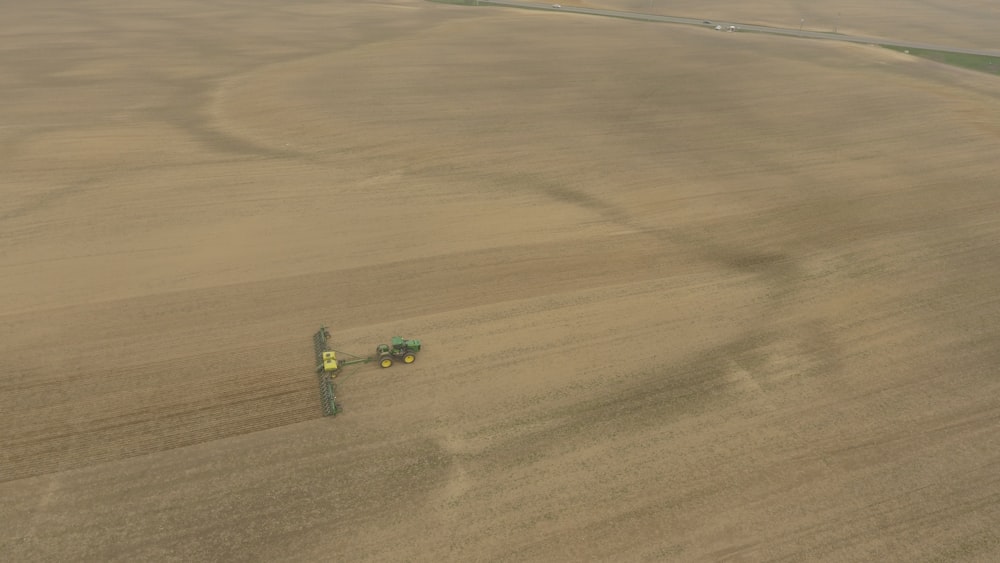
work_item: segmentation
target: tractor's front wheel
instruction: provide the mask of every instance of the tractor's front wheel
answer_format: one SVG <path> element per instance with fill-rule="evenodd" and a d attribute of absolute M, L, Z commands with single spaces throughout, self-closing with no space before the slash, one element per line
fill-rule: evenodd
<path fill-rule="evenodd" d="M 389 356 L 382 356 L 379 360 L 379 364 L 381 368 L 388 368 L 392 366 L 393 362 L 392 358 Z"/>
<path fill-rule="evenodd" d="M 415 361 L 416 357 L 415 353 L 411 352 L 407 352 L 403 357 L 403 359 L 404 363 L 409 364 L 413 363 Z"/>

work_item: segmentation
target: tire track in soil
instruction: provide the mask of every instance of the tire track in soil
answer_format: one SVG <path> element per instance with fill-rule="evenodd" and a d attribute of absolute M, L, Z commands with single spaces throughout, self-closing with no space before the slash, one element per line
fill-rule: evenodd
<path fill-rule="evenodd" d="M 297 362 L 296 349 L 272 345 L 258 351 L 261 361 L 238 364 L 230 350 L 165 360 L 155 360 L 102 372 L 98 367 L 73 377 L 50 378 L 41 384 L 51 392 L 65 391 L 55 398 L 37 383 L 29 387 L 35 400 L 27 405 L 18 401 L 25 393 L 4 394 L 13 409 L 5 409 L 4 426 L 18 428 L 19 434 L 0 433 L 0 482 L 158 451 L 304 421 L 321 416 L 314 376 L 302 364 L 312 364 L 305 345 L 301 346 L 305 362 Z"/>
<path fill-rule="evenodd" d="M 258 346 L 248 345 L 170 359 L 137 361 L 138 354 L 121 353 L 110 370 L 79 373 L 77 381 L 90 384 L 92 393 L 83 397 L 71 396 L 40 408 L 52 418 L 43 417 L 40 426 L 37 411 L 16 417 L 20 428 L 34 428 L 21 438 L 4 440 L 11 468 L 8 479 L 176 447 L 315 418 L 319 414 L 313 378 L 302 375 L 311 369 L 283 371 L 288 379 L 261 382 L 260 389 L 232 392 L 247 376 L 229 364 Z M 580 261 L 591 263 L 597 254 L 611 259 L 605 272 L 614 269 L 614 258 L 624 255 L 632 272 L 640 259 L 628 249 L 665 263 L 664 257 L 689 256 L 728 271 L 760 273 L 788 286 L 796 276 L 792 263 L 786 256 L 749 251 L 718 243 L 679 229 L 653 229 L 635 220 L 626 211 L 584 191 L 555 184 L 520 173 L 507 180 L 562 203 L 579 206 L 637 235 L 576 244 L 567 252 L 568 243 L 541 246 L 555 255 L 545 271 L 551 282 L 535 287 L 536 295 L 600 286 L 602 275 L 591 274 L 592 279 L 578 278 Z M 422 268 L 405 261 L 350 271 L 339 287 L 365 287 L 348 281 L 351 273 L 395 280 L 404 286 L 429 275 L 458 280 L 456 269 L 473 276 L 461 285 L 496 284 L 501 270 L 525 275 L 524 267 L 543 262 L 538 246 L 424 259 Z M 509 298 L 500 287 L 476 299 L 453 303 L 425 302 L 417 310 L 401 310 L 396 306 L 374 317 L 355 319 L 361 323 L 499 302 Z M 309 293 L 320 295 L 330 290 L 320 274 L 276 281 L 299 295 L 299 304 L 310 303 Z M 28 373 L 12 390 L 26 391 L 41 386 L 61 388 L 60 376 Z M 119 404 L 133 399 L 136 374 L 146 382 L 154 381 L 134 407 L 108 413 L 101 408 L 110 399 Z M 677 274 L 676 264 L 659 264 L 635 273 L 637 279 Z M 206 303 L 216 302 L 208 296 L 232 293 L 236 287 L 228 286 L 199 291 Z M 192 386 L 188 380 L 172 381 L 174 373 L 213 375 Z M 243 285 L 249 298 L 273 286 L 272 282 Z M 225 317 L 200 309 L 186 313 L 225 324 Z M 220 302 L 219 312 L 247 310 L 229 298 Z M 280 346 L 272 344 L 269 361 L 281 365 Z M 163 302 L 178 301 L 192 293 L 158 296 Z M 73 448 L 73 455 L 66 455 L 67 442 L 97 443 Z M 531 257 L 531 262 L 504 259 L 504 253 Z M 288 315 L 289 301 L 269 299 Z M 302 398 L 306 407 L 282 402 L 288 397 Z M 651 238 L 663 244 L 652 250 L 646 242 Z M 185 400 L 193 394 L 211 397 L 203 400 Z M 515 288 L 516 298 L 526 297 L 523 287 Z M 166 438 L 157 442 L 146 438 L 158 433 Z M 146 302 L 138 315 L 157 306 Z M 66 427 L 85 427 L 85 431 L 66 431 Z M 262 364 L 253 373 L 268 373 Z M 448 291 L 441 291 L 438 298 L 447 300 Z M 358 307 L 372 308 L 364 298 Z M 46 389 L 36 389 L 37 395 L 44 398 Z M 42 455 L 34 463 L 23 459 Z M 284 362 L 297 362 L 285 353 Z M 349 311 L 337 317 L 354 318 Z M 386 275 L 395 270 L 408 275 Z M 61 408 L 71 412 L 60 416 Z"/>
<path fill-rule="evenodd" d="M 416 278 L 442 289 L 417 301 L 419 306 L 402 312 L 407 318 L 539 295 L 551 295 L 622 282 L 617 267 L 632 271 L 635 279 L 650 279 L 678 272 L 678 264 L 664 265 L 662 260 L 642 260 L 637 271 L 635 255 L 618 253 L 622 248 L 660 255 L 641 240 L 621 237 L 614 241 L 547 244 L 463 254 L 342 271 L 58 309 L 41 316 L 60 331 L 49 336 L 61 346 L 52 347 L 29 337 L 13 347 L 15 377 L 5 380 L 0 405 L 0 425 L 18 429 L 18 434 L 0 433 L 1 481 L 75 468 L 313 419 L 321 417 L 308 332 L 301 337 L 260 342 L 259 326 L 274 331 L 278 326 L 302 327 L 302 319 L 330 317 L 314 304 L 329 301 L 331 294 L 355 304 L 333 317 L 351 320 L 342 330 L 400 317 L 400 309 L 393 303 L 373 307 L 367 298 L 371 279 L 381 280 L 383 290 L 407 296 L 416 291 Z M 29 335 L 40 316 L 28 313 L 7 317 L 7 327 Z M 238 325 L 234 311 L 255 310 L 260 325 Z M 520 284 L 525 274 L 538 279 L 528 292 Z M 603 268 L 592 268 L 594 255 L 609 257 Z M 468 291 L 469 285 L 490 287 L 490 291 Z M 200 326 L 196 334 L 188 333 L 189 326 Z M 116 346 L 100 346 L 99 342 L 116 342 Z M 78 339 L 82 329 L 90 338 Z"/>

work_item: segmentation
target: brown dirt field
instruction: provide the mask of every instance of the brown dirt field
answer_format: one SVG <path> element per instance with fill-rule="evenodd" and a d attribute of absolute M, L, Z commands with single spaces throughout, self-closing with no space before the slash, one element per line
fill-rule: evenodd
<path fill-rule="evenodd" d="M 533 560 L 947 560 L 991 561 L 1000 556 L 1000 300 L 996 292 L 1000 263 L 1000 80 L 872 47 L 508 9 L 480 9 L 404 0 L 377 2 L 64 2 L 5 3 L 0 35 L 0 345 L 0 551 L 8 560 Z M 423 339 L 427 347 L 413 367 L 359 367 L 337 380 L 343 415 L 321 418 L 310 335 L 327 323 L 340 349 L 363 354 L 395 333 Z M 953 12 L 974 11 L 984 3 L 958 2 Z"/>

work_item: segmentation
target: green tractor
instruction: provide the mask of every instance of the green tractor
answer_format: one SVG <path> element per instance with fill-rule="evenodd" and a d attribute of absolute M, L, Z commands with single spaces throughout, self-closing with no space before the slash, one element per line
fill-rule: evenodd
<path fill-rule="evenodd" d="M 410 364 L 414 362 L 417 354 L 421 348 L 421 341 L 417 339 L 406 340 L 398 336 L 391 337 L 391 345 L 381 344 L 377 345 L 376 354 L 380 367 L 387 368 L 392 366 L 395 358 L 401 358 L 404 364 Z"/>

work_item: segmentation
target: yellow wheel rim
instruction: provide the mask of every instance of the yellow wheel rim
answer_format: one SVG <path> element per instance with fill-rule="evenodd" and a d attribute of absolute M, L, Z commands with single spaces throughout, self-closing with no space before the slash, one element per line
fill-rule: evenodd
<path fill-rule="evenodd" d="M 415 360 L 415 356 L 411 355 L 408 355 L 404 357 L 404 362 L 407 363 L 413 363 Z"/>
<path fill-rule="evenodd" d="M 390 367 L 392 363 L 392 361 L 388 359 L 385 359 L 381 361 L 381 366 L 384 368 Z"/>

